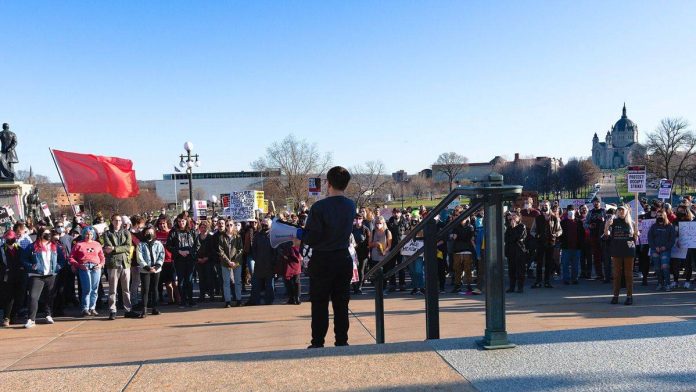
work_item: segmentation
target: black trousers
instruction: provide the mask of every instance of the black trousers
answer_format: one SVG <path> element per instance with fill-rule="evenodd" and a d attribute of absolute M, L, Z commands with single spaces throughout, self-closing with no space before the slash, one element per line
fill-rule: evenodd
<path fill-rule="evenodd" d="M 350 295 L 350 283 L 352 276 L 352 258 L 346 248 L 345 250 L 323 252 L 314 251 L 309 263 L 311 311 L 312 319 L 311 325 L 312 331 L 312 345 L 323 346 L 328 329 L 329 320 L 328 302 L 332 302 L 334 318 L 335 345 L 345 345 L 348 341 L 348 331 L 349 327 L 348 306 Z"/>
<path fill-rule="evenodd" d="M 368 256 L 367 252 L 357 252 L 358 265 L 358 269 L 359 281 L 353 284 L 353 289 L 357 291 L 357 290 L 361 289 L 364 281 L 364 277 L 365 269 L 368 263 Z"/>
<path fill-rule="evenodd" d="M 397 265 L 401 264 L 403 260 L 403 256 L 399 254 L 390 260 L 385 266 L 385 273 L 396 267 Z M 400 269 L 398 273 L 399 286 L 405 286 L 405 279 L 406 273 L 405 269 Z M 396 286 L 396 275 L 392 275 L 389 279 L 389 283 L 392 287 Z"/>
<path fill-rule="evenodd" d="M 649 245 L 645 244 L 640 246 L 639 251 L 639 269 L 642 275 L 642 278 L 647 279 L 649 274 L 650 266 Z"/>
<path fill-rule="evenodd" d="M 54 274 L 49 276 L 29 276 L 29 310 L 28 318 L 31 320 L 35 320 L 38 309 L 39 300 L 41 299 L 44 305 L 47 316 L 51 316 L 51 310 L 54 297 L 55 296 L 54 285 L 56 277 Z"/>
<path fill-rule="evenodd" d="M 289 301 L 290 300 L 300 301 L 299 300 L 301 293 L 301 289 L 300 274 L 294 276 L 290 279 L 284 279 L 284 281 L 288 297 Z"/>
<path fill-rule="evenodd" d="M 7 282 L 0 282 L 0 298 L 2 298 L 2 304 L 4 312 L 3 317 L 9 319 L 16 317 L 19 309 L 21 309 L 24 304 L 24 300 L 26 296 L 26 289 L 27 279 L 25 275 L 10 274 L 8 278 Z"/>
<path fill-rule="evenodd" d="M 526 268 L 526 258 L 515 255 L 508 258 L 509 289 L 514 290 L 517 284 L 517 289 L 523 289 L 524 285 Z"/>
<path fill-rule="evenodd" d="M 553 246 L 544 245 L 539 247 L 537 252 L 536 277 L 536 283 L 541 283 L 543 278 L 543 283 L 550 283 L 551 274 L 555 271 L 554 250 Z"/>
<path fill-rule="evenodd" d="M 158 306 L 159 300 L 158 302 L 159 297 L 158 292 L 159 280 L 160 272 L 154 274 L 148 273 L 140 273 L 141 283 L 142 297 L 143 309 L 143 313 L 145 313 L 148 307 L 156 308 Z"/>
<path fill-rule="evenodd" d="M 444 291 L 445 289 L 446 281 L 446 277 L 448 269 L 448 266 L 446 261 L 443 257 L 443 259 L 437 258 L 438 264 L 438 273 L 439 287 L 440 291 Z"/>

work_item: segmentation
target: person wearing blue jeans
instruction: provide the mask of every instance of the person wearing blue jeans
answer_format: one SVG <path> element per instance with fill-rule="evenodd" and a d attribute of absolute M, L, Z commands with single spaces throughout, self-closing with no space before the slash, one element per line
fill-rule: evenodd
<path fill-rule="evenodd" d="M 583 223 L 580 217 L 576 215 L 575 207 L 571 204 L 567 208 L 566 218 L 561 221 L 561 225 L 562 233 L 560 239 L 562 274 L 563 284 L 578 284 L 578 275 L 580 267 L 580 260 L 581 250 L 585 245 L 585 231 Z"/>
<path fill-rule="evenodd" d="M 235 222 L 231 219 L 227 219 L 225 225 L 225 231 L 220 234 L 218 244 L 218 258 L 220 262 L 223 285 L 223 294 L 225 302 L 225 307 L 228 308 L 232 306 L 231 299 L 231 284 L 233 278 L 235 285 L 235 294 L 236 306 L 241 306 L 242 272 L 243 249 L 242 240 L 237 230 Z"/>
<path fill-rule="evenodd" d="M 659 210 L 656 215 L 656 223 L 651 226 L 648 233 L 648 242 L 650 250 L 651 260 L 655 267 L 656 274 L 658 277 L 658 282 L 657 290 L 671 291 L 670 284 L 670 268 L 671 250 L 675 243 L 676 239 L 676 231 L 674 227 L 667 218 L 663 210 Z"/>
<path fill-rule="evenodd" d="M 425 293 L 424 274 L 424 261 L 423 257 L 419 257 L 408 266 L 411 279 L 412 290 L 411 293 L 413 295 L 420 293 Z"/>
<path fill-rule="evenodd" d="M 80 296 L 83 316 L 97 316 L 96 305 L 98 294 L 98 290 L 103 266 L 105 262 L 105 257 L 100 243 L 95 240 L 96 236 L 96 232 L 93 227 L 89 226 L 82 229 L 81 234 L 83 241 L 79 242 L 73 246 L 70 257 L 70 262 L 72 269 L 78 271 L 80 286 Z"/>

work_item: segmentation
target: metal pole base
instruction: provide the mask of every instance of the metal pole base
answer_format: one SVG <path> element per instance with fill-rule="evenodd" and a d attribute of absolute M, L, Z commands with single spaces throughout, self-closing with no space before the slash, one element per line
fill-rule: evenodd
<path fill-rule="evenodd" d="M 506 331 L 492 332 L 486 331 L 484 336 L 482 340 L 477 341 L 477 344 L 482 348 L 486 350 L 507 349 L 516 347 L 516 345 L 509 342 Z"/>

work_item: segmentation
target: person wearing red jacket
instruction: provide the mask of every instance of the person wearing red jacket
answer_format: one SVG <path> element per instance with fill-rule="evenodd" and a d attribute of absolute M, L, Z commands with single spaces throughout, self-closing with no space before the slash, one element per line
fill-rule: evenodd
<path fill-rule="evenodd" d="M 172 254 L 165 246 L 165 257 L 160 276 L 160 285 L 162 285 L 166 288 L 169 304 L 174 304 L 180 302 L 179 292 L 174 269 Z M 170 227 L 168 219 L 164 216 L 158 218 L 155 236 L 157 240 L 164 244 L 166 243 L 169 235 Z M 161 287 L 157 292 L 162 293 Z M 160 303 L 163 302 L 160 295 Z"/>
<path fill-rule="evenodd" d="M 81 296 L 82 316 L 98 316 L 96 310 L 97 292 L 101 275 L 101 270 L 105 263 L 105 257 L 100 243 L 96 240 L 97 236 L 95 230 L 91 225 L 82 229 L 81 233 L 82 241 L 75 244 L 72 249 L 70 257 L 70 264 L 73 270 L 78 272 L 82 289 Z"/>

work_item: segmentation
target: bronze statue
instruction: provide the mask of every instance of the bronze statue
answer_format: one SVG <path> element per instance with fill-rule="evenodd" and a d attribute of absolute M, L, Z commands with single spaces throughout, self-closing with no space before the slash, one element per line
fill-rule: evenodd
<path fill-rule="evenodd" d="M 14 164 L 19 162 L 17 156 L 15 149 L 17 145 L 17 138 L 15 133 L 11 132 L 7 123 L 3 123 L 2 127 L 2 131 L 0 131 L 0 141 L 1 145 L 0 154 L 0 181 L 14 181 L 15 177 Z"/>

